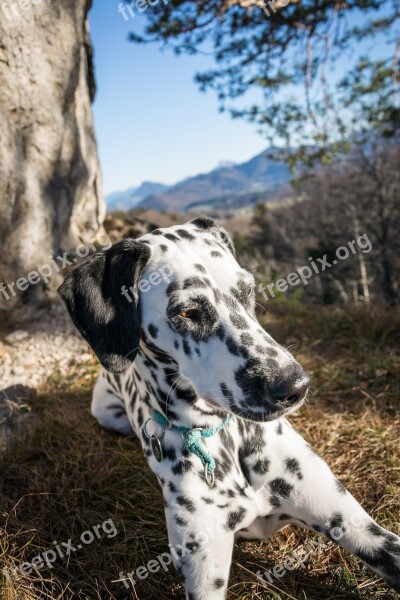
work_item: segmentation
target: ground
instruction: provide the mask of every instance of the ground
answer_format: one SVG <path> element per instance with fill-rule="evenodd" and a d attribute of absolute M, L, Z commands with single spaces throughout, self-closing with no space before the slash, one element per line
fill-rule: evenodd
<path fill-rule="evenodd" d="M 68 599 L 121 600 L 132 598 L 143 600 L 184 599 L 182 587 L 173 569 L 150 574 L 128 590 L 118 581 L 120 572 L 132 571 L 168 550 L 161 495 L 154 477 L 147 468 L 137 441 L 102 430 L 90 415 L 89 407 L 91 391 L 98 367 L 94 359 L 87 364 L 72 365 L 68 373 L 51 377 L 31 402 L 33 411 L 39 415 L 35 431 L 26 435 L 17 446 L 0 458 L 0 566 L 9 568 L 9 580 L 0 572 L 0 597 L 4 600 Z M 259 316 L 270 333 L 291 350 L 312 375 L 312 393 L 307 405 L 290 420 L 323 456 L 340 479 L 381 525 L 400 535 L 399 477 L 400 465 L 399 371 L 400 314 L 371 309 L 319 307 L 283 300 L 267 307 Z M 330 543 L 318 546 L 318 537 L 293 528 L 288 528 L 275 536 L 269 545 L 251 542 L 243 543 L 235 548 L 228 595 L 229 600 L 267 600 L 394 599 L 398 596 L 354 558 Z M 28 575 L 16 574 L 11 569 L 70 539 L 75 546 L 82 533 L 111 519 L 118 534 L 101 533 L 93 542 L 63 558 L 56 557 L 51 569 L 46 566 Z M 263 588 L 254 574 L 281 564 L 300 547 L 308 554 L 304 567 L 289 571 Z"/>

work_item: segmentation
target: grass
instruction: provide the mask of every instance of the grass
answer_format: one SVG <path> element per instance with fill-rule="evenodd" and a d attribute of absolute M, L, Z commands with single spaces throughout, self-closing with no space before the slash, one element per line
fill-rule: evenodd
<path fill-rule="evenodd" d="M 132 598 L 143 600 L 167 600 L 185 597 L 175 570 L 153 574 L 128 591 L 118 579 L 120 571 L 129 572 L 168 550 L 161 495 L 154 477 L 146 466 L 139 444 L 135 439 L 121 437 L 101 429 L 89 414 L 90 397 L 97 370 L 94 360 L 92 366 L 75 368 L 66 378 L 52 376 L 33 402 L 33 410 L 39 416 L 37 429 L 0 459 L 0 566 L 10 569 L 54 547 L 53 541 L 76 543 L 82 533 L 111 518 L 118 532 L 113 538 L 103 534 L 89 545 L 54 563 L 51 569 L 46 567 L 28 575 L 11 576 L 12 584 L 0 571 L 0 597 L 4 600 L 68 599 L 121 600 Z M 314 307 L 284 300 L 272 305 L 261 318 L 268 331 L 285 346 L 294 345 L 293 352 L 313 375 L 312 394 L 307 406 L 290 420 L 323 456 L 341 480 L 381 525 L 400 534 L 399 477 L 399 371 L 400 316 L 375 310 Z M 254 573 L 281 564 L 293 550 L 317 542 L 317 536 L 288 527 L 275 536 L 268 546 L 260 542 L 249 542 L 236 545 L 228 595 L 229 600 L 266 600 L 393 599 L 397 596 L 382 581 L 363 568 L 359 561 L 331 543 L 310 554 L 304 569 L 289 571 L 266 588 L 258 583 Z"/>

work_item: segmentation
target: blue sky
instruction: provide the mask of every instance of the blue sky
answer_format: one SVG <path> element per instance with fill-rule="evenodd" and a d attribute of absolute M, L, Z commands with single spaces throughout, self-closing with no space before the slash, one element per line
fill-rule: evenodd
<path fill-rule="evenodd" d="M 193 80 L 195 72 L 205 70 L 213 66 L 212 56 L 175 56 L 169 49 L 163 52 L 155 45 L 136 45 L 126 40 L 130 31 L 141 32 L 146 20 L 140 13 L 126 21 L 118 10 L 119 0 L 95 0 L 90 15 L 92 39 L 94 44 L 97 92 L 93 109 L 103 175 L 105 194 L 135 186 L 146 180 L 171 184 L 191 175 L 209 171 L 225 160 L 242 162 L 261 152 L 268 144 L 257 132 L 256 126 L 241 120 L 232 120 L 228 113 L 219 113 L 216 95 L 211 92 L 206 94 L 200 92 Z M 384 44 L 366 42 L 364 50 L 377 54 L 383 52 Z M 334 66 L 336 77 L 348 63 L 349 57 L 343 56 Z"/>
<path fill-rule="evenodd" d="M 216 94 L 199 92 L 193 80 L 195 72 L 212 66 L 212 59 L 207 57 L 175 57 L 171 51 L 162 52 L 155 46 L 138 46 L 127 41 L 129 31 L 140 31 L 146 19 L 141 14 L 126 22 L 118 11 L 118 0 L 96 0 L 90 13 L 91 32 L 94 45 L 97 86 L 97 94 L 94 105 L 94 114 L 104 181 L 105 194 L 139 184 L 145 180 L 173 183 L 188 176 L 211 170 L 222 160 L 243 161 L 262 151 L 267 146 L 266 142 L 256 131 L 256 127 L 245 122 L 231 119 L 229 115 L 219 113 Z"/>

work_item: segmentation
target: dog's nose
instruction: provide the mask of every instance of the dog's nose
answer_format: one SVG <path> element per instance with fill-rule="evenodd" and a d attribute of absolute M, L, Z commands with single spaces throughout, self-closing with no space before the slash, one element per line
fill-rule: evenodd
<path fill-rule="evenodd" d="M 310 382 L 310 378 L 307 373 L 303 370 L 301 366 L 296 364 L 289 372 L 286 371 L 281 379 L 270 386 L 270 392 L 273 399 L 277 404 L 289 406 L 298 402 L 303 399 L 307 391 Z"/>

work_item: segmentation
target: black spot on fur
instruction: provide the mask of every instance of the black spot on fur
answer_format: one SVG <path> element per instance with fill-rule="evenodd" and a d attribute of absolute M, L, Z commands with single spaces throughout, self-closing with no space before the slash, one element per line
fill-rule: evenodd
<path fill-rule="evenodd" d="M 227 306 L 231 311 L 236 311 L 236 313 L 239 309 L 239 305 L 237 301 L 233 298 L 230 296 L 226 294 L 223 294 L 222 296 L 224 301 Z"/>
<path fill-rule="evenodd" d="M 163 452 L 164 458 L 173 462 L 176 460 L 176 449 L 172 446 L 170 447 L 165 447 L 163 448 Z"/>
<path fill-rule="evenodd" d="M 180 289 L 178 282 L 174 281 L 169 284 L 166 290 L 167 297 L 168 296 L 169 296 Z"/>
<path fill-rule="evenodd" d="M 292 490 L 293 486 L 288 483 L 282 478 L 277 478 L 272 480 L 269 485 L 272 493 L 281 497 L 285 499 L 289 497 Z"/>
<path fill-rule="evenodd" d="M 207 286 L 203 280 L 199 277 L 197 276 L 193 276 L 186 279 L 185 280 L 183 284 L 183 289 L 186 289 L 194 287 L 197 288 L 206 288 Z"/>
<path fill-rule="evenodd" d="M 185 459 L 183 459 L 178 462 L 172 467 L 172 473 L 175 475 L 181 475 L 186 472 L 190 471 L 192 469 L 192 465 L 190 461 Z"/>
<path fill-rule="evenodd" d="M 216 227 L 216 222 L 215 224 L 214 220 L 209 217 L 198 217 L 194 219 L 190 222 L 200 229 L 208 230 L 214 227 Z"/>
<path fill-rule="evenodd" d="M 158 336 L 158 328 L 153 324 L 149 324 L 148 329 L 149 332 L 152 337 L 156 339 Z"/>
<path fill-rule="evenodd" d="M 254 464 L 252 468 L 255 473 L 261 475 L 263 475 L 268 472 L 270 464 L 270 460 L 268 458 L 264 458 L 259 460 Z"/>
<path fill-rule="evenodd" d="M 177 489 L 173 482 L 169 481 L 168 484 L 169 489 L 171 493 L 176 493 L 177 491 Z"/>
<path fill-rule="evenodd" d="M 190 357 L 191 355 L 192 354 L 191 349 L 187 340 L 183 340 L 183 348 L 186 355 Z"/>
<path fill-rule="evenodd" d="M 336 489 L 342 494 L 346 494 L 347 492 L 347 491 L 345 487 L 342 482 L 341 482 L 337 479 L 335 479 L 335 481 Z"/>
<path fill-rule="evenodd" d="M 211 498 L 205 497 L 201 497 L 202 500 L 207 504 L 213 504 L 214 502 L 215 501 Z"/>
<path fill-rule="evenodd" d="M 234 313 L 230 313 L 230 319 L 234 326 L 239 329 L 247 329 L 250 327 L 249 326 L 246 320 L 240 315 Z"/>
<path fill-rule="evenodd" d="M 256 345 L 255 348 L 256 351 L 261 354 L 273 357 L 277 356 L 277 352 L 274 348 L 267 346 Z"/>
<path fill-rule="evenodd" d="M 337 512 L 332 515 L 332 516 L 329 523 L 328 537 L 330 537 L 330 533 L 332 529 L 339 529 L 343 531 L 344 532 L 345 530 L 343 524 L 343 517 L 341 513 Z M 336 537 L 335 534 L 334 537 Z"/>
<path fill-rule="evenodd" d="M 253 345 L 254 341 L 252 337 L 249 333 L 242 333 L 240 337 L 241 341 L 241 343 L 245 346 L 249 347 Z"/>
<path fill-rule="evenodd" d="M 190 500 L 182 496 L 178 496 L 176 499 L 176 503 L 179 505 L 184 507 L 189 512 L 195 512 L 195 507 L 194 503 Z"/>
<path fill-rule="evenodd" d="M 191 233 L 184 229 L 179 229 L 175 231 L 181 238 L 189 240 L 194 240 L 196 239 L 194 235 L 191 234 Z"/>
<path fill-rule="evenodd" d="M 216 335 L 218 336 L 221 341 L 223 341 L 225 337 L 225 332 L 224 328 L 221 323 L 216 330 Z"/>
<path fill-rule="evenodd" d="M 243 519 L 246 513 L 246 509 L 242 507 L 240 507 L 237 511 L 233 511 L 228 514 L 227 524 L 227 528 L 233 530 L 234 530 Z"/>
<path fill-rule="evenodd" d="M 218 289 L 214 288 L 213 289 L 214 296 L 216 303 L 217 303 L 221 302 L 222 298 L 222 294 L 221 293 Z"/>
<path fill-rule="evenodd" d="M 173 234 L 169 233 L 165 234 L 165 237 L 171 241 L 179 241 L 179 238 Z"/>
<path fill-rule="evenodd" d="M 189 542 L 185 544 L 186 549 L 192 554 L 195 554 L 200 548 L 200 543 L 197 541 L 192 541 L 194 542 Z"/>
<path fill-rule="evenodd" d="M 235 340 L 231 337 L 228 337 L 226 341 L 226 345 L 230 353 L 236 356 L 239 356 L 240 354 L 239 346 Z"/>
<path fill-rule="evenodd" d="M 220 388 L 225 398 L 227 398 L 231 403 L 233 400 L 233 394 L 226 385 L 225 383 L 220 383 Z"/>
<path fill-rule="evenodd" d="M 279 497 L 275 495 L 271 495 L 270 498 L 271 507 L 278 508 L 281 506 L 281 502 L 280 497 Z"/>
<path fill-rule="evenodd" d="M 290 459 L 286 459 L 285 462 L 285 466 L 286 470 L 295 475 L 296 475 L 299 480 L 303 479 L 303 476 L 301 472 L 299 460 L 292 458 Z"/>
<path fill-rule="evenodd" d="M 211 256 L 214 257 L 221 257 L 223 256 L 221 252 L 214 250 L 212 251 L 211 252 Z"/>
<path fill-rule="evenodd" d="M 216 578 L 214 581 L 214 588 L 216 589 L 220 589 L 224 587 L 225 583 L 224 579 L 220 578 Z"/>
<path fill-rule="evenodd" d="M 385 532 L 382 529 L 382 528 L 375 523 L 374 524 L 373 522 L 368 525 L 367 530 L 375 536 L 383 536 Z"/>
<path fill-rule="evenodd" d="M 206 273 L 206 269 L 200 264 L 194 264 L 195 269 L 200 272 L 202 273 Z"/>
<path fill-rule="evenodd" d="M 161 244 L 160 247 L 161 251 L 164 253 L 168 251 L 168 246 L 167 246 L 163 244 Z"/>
<path fill-rule="evenodd" d="M 185 400 L 185 401 L 189 403 L 193 403 L 196 401 L 197 397 L 196 392 L 195 394 L 194 388 L 191 387 L 187 388 L 183 388 L 177 387 L 175 390 L 175 394 L 177 399 Z"/>
<path fill-rule="evenodd" d="M 142 408 L 139 405 L 137 416 L 137 422 L 140 429 L 143 425 L 144 421 Z"/>

